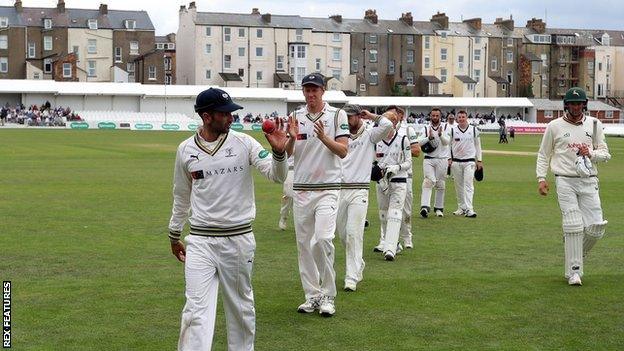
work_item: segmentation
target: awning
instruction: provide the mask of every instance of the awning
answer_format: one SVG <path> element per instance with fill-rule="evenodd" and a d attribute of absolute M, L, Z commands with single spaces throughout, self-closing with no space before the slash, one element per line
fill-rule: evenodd
<path fill-rule="evenodd" d="M 530 52 L 526 52 L 528 53 L 521 54 L 523 55 L 530 61 L 542 61 L 542 59 L 536 55 L 537 54 Z"/>
<path fill-rule="evenodd" d="M 292 77 L 289 74 L 285 73 L 275 73 L 274 76 L 277 81 L 283 83 L 294 83 L 294 81 Z"/>
<path fill-rule="evenodd" d="M 498 84 L 509 84 L 509 81 L 499 76 L 491 76 L 493 77 L 488 77 L 490 78 L 496 82 Z"/>
<path fill-rule="evenodd" d="M 469 84 L 476 84 L 477 82 L 477 81 L 470 77 L 466 75 L 456 75 L 455 77 L 461 81 L 461 82 Z"/>
<path fill-rule="evenodd" d="M 435 76 L 424 75 L 420 76 L 428 83 L 442 83 L 442 80 L 441 80 Z"/>
<path fill-rule="evenodd" d="M 219 76 L 225 81 L 242 81 L 242 78 L 236 73 L 219 73 Z"/>

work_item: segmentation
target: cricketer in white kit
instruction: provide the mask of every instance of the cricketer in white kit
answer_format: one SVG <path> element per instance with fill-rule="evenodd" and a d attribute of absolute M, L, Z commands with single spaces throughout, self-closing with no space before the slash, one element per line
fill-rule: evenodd
<path fill-rule="evenodd" d="M 280 212 L 280 216 L 278 226 L 282 230 L 287 230 L 287 223 L 289 215 L 292 210 L 293 206 L 294 191 L 293 190 L 294 168 L 294 160 L 292 156 L 289 156 L 287 162 L 288 160 L 288 169 L 289 169 L 287 177 L 283 185 L 283 194 L 281 200 Z"/>
<path fill-rule="evenodd" d="M 385 117 L 372 114 L 356 105 L 347 105 L 342 108 L 347 114 L 350 133 L 348 143 L 349 151 L 342 163 L 342 180 L 338 206 L 337 223 L 337 231 L 346 251 L 346 265 L 344 285 L 344 291 L 355 291 L 358 283 L 362 280 L 365 263 L 363 259 L 363 237 L 365 221 L 368 207 L 368 199 L 371 177 L 371 169 L 375 156 L 375 145 L 383 139 L 393 127 L 392 122 Z M 378 125 L 368 128 L 362 119 L 375 121 Z"/>
<path fill-rule="evenodd" d="M 218 290 L 221 289 L 226 318 L 228 345 L 229 351 L 254 350 L 255 320 L 254 300 L 251 279 L 256 244 L 252 230 L 252 222 L 256 214 L 252 173 L 252 166 L 271 181 L 283 182 L 288 172 L 285 153 L 287 138 L 282 128 L 270 135 L 266 136 L 273 149 L 273 156 L 249 135 L 230 130 L 233 119 L 230 112 L 243 108 L 233 102 L 225 91 L 211 87 L 197 95 L 195 110 L 203 120 L 203 124 L 196 134 L 182 142 L 177 149 L 174 171 L 173 196 L 173 206 L 169 229 L 172 253 L 184 263 L 186 284 L 185 291 L 186 301 L 182 314 L 178 350 L 211 350 L 214 333 Z M 185 238 L 186 247 L 180 240 L 183 227 L 188 219 L 191 232 Z"/>
<path fill-rule="evenodd" d="M 423 218 L 427 218 L 431 210 L 430 203 L 433 190 L 435 187 L 435 195 L 433 211 L 437 217 L 443 217 L 446 181 L 446 177 L 448 165 L 448 159 L 450 154 L 448 146 L 450 141 L 447 131 L 449 127 L 446 123 L 441 123 L 441 111 L 437 108 L 433 108 L 430 113 L 430 124 L 424 130 L 423 136 L 419 138 L 419 142 L 422 146 L 422 152 L 424 153 L 423 168 L 423 177 L 421 199 L 421 208 L 420 213 Z"/>
<path fill-rule="evenodd" d="M 303 93 L 306 100 L 306 106 L 294 112 L 289 119 L 289 124 L 297 127 L 296 140 L 289 139 L 288 154 L 294 156 L 294 215 L 300 277 L 306 301 L 297 308 L 299 313 L 311 313 L 317 310 L 324 317 L 334 316 L 336 291 L 334 263 L 335 249 L 333 244 L 341 179 L 341 159 L 347 156 L 349 131 L 347 117 L 344 111 L 331 106 L 322 100 L 324 92 L 324 79 L 322 75 L 315 73 L 305 76 L 302 81 Z"/>
<path fill-rule="evenodd" d="M 564 106 L 567 111 L 564 117 L 553 120 L 548 124 L 540 146 L 537 159 L 536 172 L 539 184 L 538 190 L 541 195 L 547 195 L 549 187 L 546 177 L 549 166 L 555 178 L 559 206 L 561 211 L 564 240 L 564 254 L 565 276 L 568 280 L 569 285 L 582 285 L 581 278 L 583 274 L 583 259 L 599 239 L 603 238 L 607 222 L 603 217 L 599 192 L 596 162 L 606 162 L 611 158 L 605 139 L 602 124 L 597 118 L 583 115 L 587 105 L 586 93 L 580 88 L 570 88 L 564 98 Z"/>
<path fill-rule="evenodd" d="M 482 154 L 479 130 L 474 126 L 468 125 L 467 115 L 465 111 L 461 110 L 456 115 L 457 119 L 457 123 L 450 127 L 448 132 L 450 136 L 451 168 L 451 172 L 454 179 L 458 209 L 452 214 L 473 218 L 477 216 L 473 207 L 474 185 L 474 171 L 483 167 L 482 162 Z"/>

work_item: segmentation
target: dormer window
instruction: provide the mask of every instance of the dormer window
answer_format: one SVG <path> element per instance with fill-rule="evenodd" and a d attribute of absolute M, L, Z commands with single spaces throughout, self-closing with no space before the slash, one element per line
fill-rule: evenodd
<path fill-rule="evenodd" d="M 610 38 L 609 34 L 605 33 L 602 36 L 601 41 L 602 45 L 606 46 L 610 46 Z"/>
<path fill-rule="evenodd" d="M 8 17 L 0 17 L 0 28 L 4 28 L 8 27 Z"/>
<path fill-rule="evenodd" d="M 125 20 L 125 28 L 127 29 L 134 30 L 136 27 L 136 20 L 132 20 L 128 19 L 129 20 Z"/>
<path fill-rule="evenodd" d="M 52 19 L 49 19 L 47 18 L 43 20 L 44 28 L 45 29 L 51 29 L 52 27 Z"/>
<path fill-rule="evenodd" d="M 97 30 L 98 28 L 98 26 L 97 19 L 89 19 L 88 22 L 88 28 L 92 30 Z"/>

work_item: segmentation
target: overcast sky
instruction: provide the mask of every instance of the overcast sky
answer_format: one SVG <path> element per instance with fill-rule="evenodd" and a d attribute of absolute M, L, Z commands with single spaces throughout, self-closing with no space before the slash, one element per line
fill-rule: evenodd
<path fill-rule="evenodd" d="M 346 18 L 363 18 L 366 9 L 376 9 L 380 19 L 398 19 L 402 12 L 411 11 L 415 20 L 428 21 L 436 11 L 445 12 L 454 23 L 465 19 L 479 17 L 486 23 L 493 23 L 497 17 L 507 18 L 512 14 L 517 26 L 524 26 L 527 20 L 533 17 L 545 19 L 548 27 L 559 28 L 600 29 L 624 30 L 624 2 L 620 0 L 572 0 L 564 1 L 542 0 L 464 0 L 434 1 L 396 0 L 392 1 L 356 0 L 325 0 L 307 1 L 277 0 L 196 0 L 197 8 L 199 12 L 218 12 L 251 13 L 252 7 L 258 7 L 261 13 L 269 12 L 274 14 L 291 15 L 299 15 L 309 17 L 327 17 L 334 14 L 340 14 Z M 109 9 L 132 10 L 147 10 L 159 36 L 177 31 L 178 21 L 178 12 L 180 5 L 188 5 L 189 1 L 171 0 L 65 0 L 66 7 L 79 8 L 98 8 L 100 3 L 108 4 Z M 24 7 L 55 7 L 58 0 L 21 0 Z M 0 5 L 13 5 L 15 0 L 0 0 Z"/>

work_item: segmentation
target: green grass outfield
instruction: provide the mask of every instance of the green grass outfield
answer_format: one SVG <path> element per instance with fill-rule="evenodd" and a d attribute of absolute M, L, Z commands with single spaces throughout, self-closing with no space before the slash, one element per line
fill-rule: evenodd
<path fill-rule="evenodd" d="M 446 218 L 413 219 L 415 248 L 400 254 L 395 262 L 386 262 L 371 250 L 378 240 L 378 224 L 375 198 L 372 194 L 368 216 L 373 226 L 365 231 L 365 277 L 355 293 L 338 292 L 335 318 L 296 314 L 296 307 L 303 301 L 293 229 L 282 232 L 277 229 L 281 186 L 259 178 L 256 183 L 257 216 L 254 227 L 257 243 L 254 277 L 257 317 L 257 350 L 620 350 L 624 348 L 624 180 L 624 138 L 608 138 L 613 161 L 600 165 L 601 197 L 608 222 L 607 234 L 586 260 L 583 287 L 569 287 L 563 277 L 563 244 L 554 185 L 546 198 L 538 196 L 535 175 L 535 155 L 484 153 L 485 181 L 476 184 L 475 205 L 477 219 L 459 218 L 450 215 L 456 206 L 452 181 L 447 182 Z M 171 210 L 171 179 L 176 146 L 191 133 L 161 132 L 41 130 L 0 130 L 0 278 L 12 281 L 12 338 L 14 350 L 173 350 L 176 346 L 184 297 L 183 267 L 171 254 L 166 230 Z M 498 145 L 496 135 L 483 136 L 484 149 L 536 153 L 540 137 L 520 135 L 508 145 Z M 214 350 L 226 350 L 223 308 L 219 306 Z M 415 215 L 419 205 L 422 158 L 414 160 Z M 344 250 L 337 239 L 337 287 L 342 288 L 344 272 Z"/>

